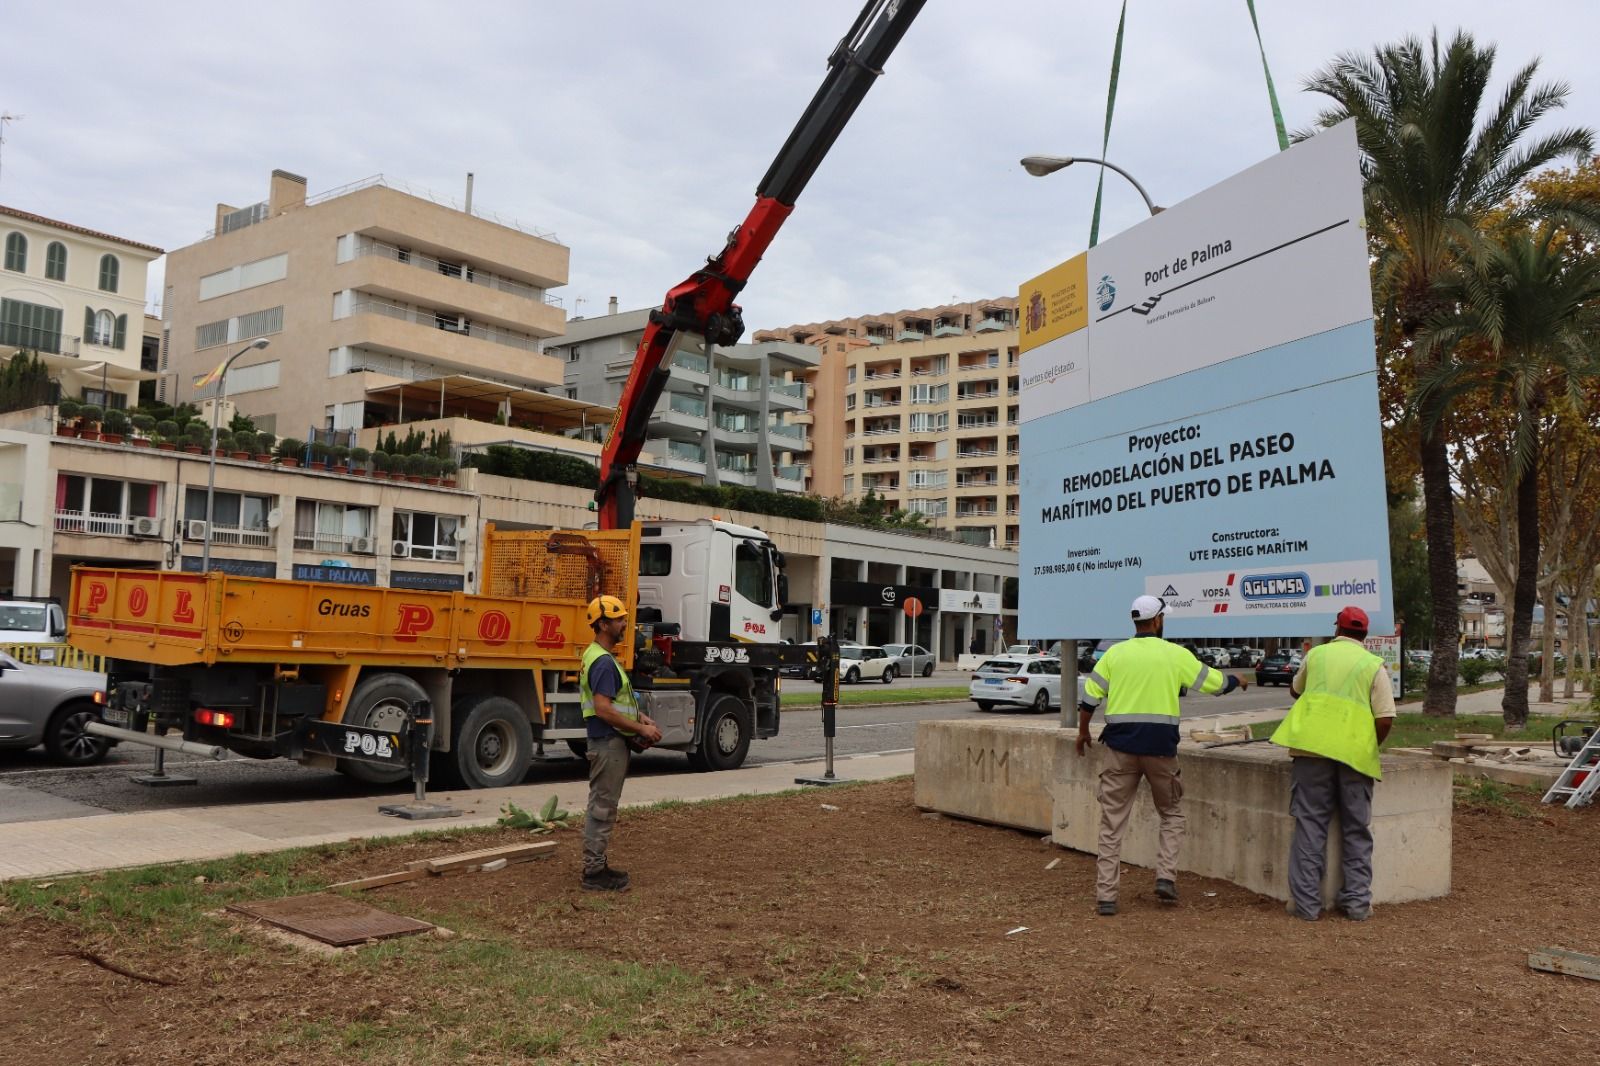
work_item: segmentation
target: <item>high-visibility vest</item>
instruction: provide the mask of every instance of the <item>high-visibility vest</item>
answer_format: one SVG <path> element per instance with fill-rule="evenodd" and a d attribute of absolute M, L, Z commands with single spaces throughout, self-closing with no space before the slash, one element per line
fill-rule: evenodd
<path fill-rule="evenodd" d="M 1211 694 L 1220 693 L 1226 684 L 1225 675 L 1201 663 L 1188 649 L 1156 637 L 1144 636 L 1123 641 L 1109 648 L 1097 663 L 1085 682 L 1086 705 L 1097 707 L 1104 701 L 1106 724 L 1159 724 L 1177 727 L 1180 715 L 1179 692 L 1185 688 Z"/>
<path fill-rule="evenodd" d="M 1272 743 L 1338 761 L 1375 780 L 1382 778 L 1375 723 L 1370 702 L 1371 689 L 1378 671 L 1383 669 L 1383 660 L 1352 640 L 1338 639 L 1310 650 L 1305 660 L 1306 688 L 1270 739 Z"/>
<path fill-rule="evenodd" d="M 586 720 L 595 716 L 594 694 L 590 686 L 589 670 L 596 661 L 611 654 L 597 643 L 590 643 L 582 656 L 579 682 L 582 717 Z M 620 663 L 616 662 L 616 668 L 621 680 L 621 689 L 612 699 L 613 708 L 625 717 L 637 720 L 638 716 L 637 702 L 628 676 Z"/>

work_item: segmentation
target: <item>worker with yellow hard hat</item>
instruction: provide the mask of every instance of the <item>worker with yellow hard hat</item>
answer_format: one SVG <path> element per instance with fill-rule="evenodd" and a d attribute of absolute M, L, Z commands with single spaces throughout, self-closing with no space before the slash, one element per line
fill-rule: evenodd
<path fill-rule="evenodd" d="M 640 710 L 628 677 L 613 652 L 628 630 L 626 605 L 616 596 L 600 595 L 588 603 L 587 618 L 595 637 L 582 656 L 579 680 L 582 715 L 586 725 L 590 788 L 583 837 L 582 888 L 600 891 L 621 891 L 630 885 L 627 874 L 608 865 L 608 849 L 630 760 L 630 740 L 647 748 L 661 740 L 661 732 L 649 716 Z"/>

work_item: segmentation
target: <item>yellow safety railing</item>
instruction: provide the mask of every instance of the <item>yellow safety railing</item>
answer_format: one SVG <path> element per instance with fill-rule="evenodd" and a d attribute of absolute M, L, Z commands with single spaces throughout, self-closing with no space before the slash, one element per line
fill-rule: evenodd
<path fill-rule="evenodd" d="M 106 657 L 84 651 L 65 643 L 0 644 L 0 649 L 20 662 L 27 664 L 56 666 L 104 673 Z"/>

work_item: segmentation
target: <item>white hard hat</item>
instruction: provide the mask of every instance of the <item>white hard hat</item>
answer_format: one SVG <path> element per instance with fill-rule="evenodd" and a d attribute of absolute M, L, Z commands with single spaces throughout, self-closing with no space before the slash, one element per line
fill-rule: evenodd
<path fill-rule="evenodd" d="M 1166 606 L 1165 601 L 1159 597 L 1148 595 L 1141 595 L 1133 601 L 1131 611 L 1133 621 L 1140 622 L 1151 620 L 1164 613 Z"/>

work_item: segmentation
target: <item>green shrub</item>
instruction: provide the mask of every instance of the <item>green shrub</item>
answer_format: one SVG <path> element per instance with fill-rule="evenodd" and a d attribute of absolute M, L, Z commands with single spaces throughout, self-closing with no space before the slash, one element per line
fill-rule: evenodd
<path fill-rule="evenodd" d="M 79 415 L 86 423 L 99 425 L 105 416 L 105 412 L 101 406 L 93 404 L 85 404 L 80 408 Z"/>
<path fill-rule="evenodd" d="M 350 449 L 349 456 L 352 461 L 358 466 L 365 469 L 372 456 L 370 450 L 360 446 L 357 446 Z"/>
<path fill-rule="evenodd" d="M 372 460 L 374 469 L 380 472 L 387 473 L 391 468 L 391 456 L 387 452 L 380 450 L 372 452 Z"/>
<path fill-rule="evenodd" d="M 246 452 L 252 455 L 256 454 L 256 436 L 252 431 L 243 430 L 232 433 L 233 440 L 230 451 Z"/>
<path fill-rule="evenodd" d="M 209 442 L 210 430 L 201 420 L 191 420 L 184 426 L 183 435 L 188 444 L 203 447 Z"/>
<path fill-rule="evenodd" d="M 302 460 L 305 448 L 305 442 L 294 438 L 286 437 L 279 441 L 276 454 L 281 458 L 287 459 Z"/>
<path fill-rule="evenodd" d="M 130 423 L 141 433 L 148 435 L 156 426 L 156 419 L 150 415 L 139 411 L 130 416 Z"/>
<path fill-rule="evenodd" d="M 180 435 L 180 429 L 177 423 L 170 419 L 164 419 L 156 422 L 155 427 L 156 432 L 162 437 L 168 440 L 172 440 L 176 438 Z"/>
<path fill-rule="evenodd" d="M 68 397 L 60 400 L 57 406 L 59 418 L 70 419 L 78 417 L 81 413 L 83 405 L 79 400 Z"/>
<path fill-rule="evenodd" d="M 1463 683 L 1470 686 L 1479 685 L 1487 675 L 1495 670 L 1498 664 L 1486 659 L 1474 658 L 1463 658 L 1458 661 L 1458 673 Z"/>
<path fill-rule="evenodd" d="M 125 411 L 118 409 L 113 409 L 104 413 L 102 424 L 106 432 L 120 435 L 128 433 L 131 424 Z"/>

